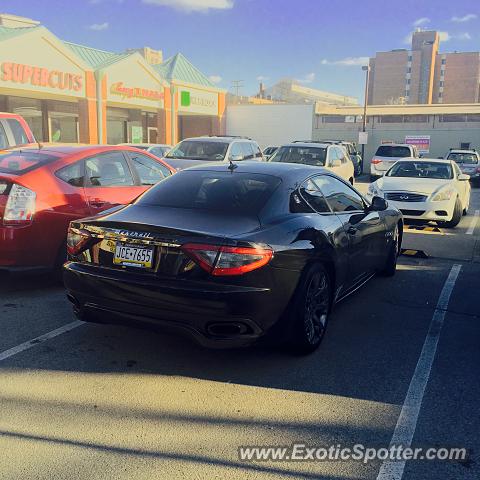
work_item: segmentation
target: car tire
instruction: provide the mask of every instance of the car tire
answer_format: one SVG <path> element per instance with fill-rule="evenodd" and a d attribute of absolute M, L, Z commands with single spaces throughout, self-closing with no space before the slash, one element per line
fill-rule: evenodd
<path fill-rule="evenodd" d="M 446 227 L 447 228 L 455 228 L 458 224 L 460 221 L 462 217 L 462 206 L 459 198 L 457 197 L 454 209 L 453 215 L 451 220 L 442 223 L 442 225 Z"/>
<path fill-rule="evenodd" d="M 396 272 L 398 256 L 399 256 L 401 248 L 401 243 L 400 224 L 397 224 L 394 229 L 392 237 L 392 241 L 386 262 L 384 268 L 379 272 L 381 276 L 388 277 L 394 276 Z"/>
<path fill-rule="evenodd" d="M 305 271 L 300 280 L 288 311 L 289 323 L 289 333 L 287 344 L 290 350 L 297 354 L 305 355 L 315 351 L 318 347 L 323 339 L 328 322 L 331 306 L 331 301 L 333 288 L 330 276 L 325 267 L 319 263 L 315 263 Z"/>

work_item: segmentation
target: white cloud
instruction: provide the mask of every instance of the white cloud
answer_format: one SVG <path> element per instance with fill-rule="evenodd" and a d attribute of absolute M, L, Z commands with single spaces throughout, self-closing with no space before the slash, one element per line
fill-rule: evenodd
<path fill-rule="evenodd" d="M 438 31 L 440 41 L 446 42 L 452 39 L 452 37 L 448 32 L 444 31 Z"/>
<path fill-rule="evenodd" d="M 332 61 L 326 60 L 328 59 L 323 59 L 321 62 L 322 65 L 328 65 L 351 66 L 359 66 L 368 65 L 369 61 L 369 57 L 346 57 L 346 58 L 338 60 Z"/>
<path fill-rule="evenodd" d="M 406 35 L 402 41 L 402 43 L 406 45 L 410 45 L 412 41 L 412 33 L 409 33 L 407 36 Z"/>
<path fill-rule="evenodd" d="M 458 34 L 453 37 L 457 39 L 460 40 L 471 40 L 472 37 L 471 36 L 468 32 L 465 32 Z"/>
<path fill-rule="evenodd" d="M 260 75 L 256 77 L 256 80 L 260 82 L 263 82 L 269 80 L 269 77 L 263 76 L 264 75 Z"/>
<path fill-rule="evenodd" d="M 299 79 L 295 79 L 298 81 L 296 82 L 307 84 L 312 83 L 315 79 L 316 76 L 314 72 L 306 74 L 303 78 Z"/>
<path fill-rule="evenodd" d="M 415 27 L 420 27 L 418 26 L 424 25 L 428 23 L 430 23 L 431 20 L 427 17 L 422 17 L 415 20 L 412 25 Z"/>
<path fill-rule="evenodd" d="M 88 29 L 95 31 L 101 31 L 105 30 L 109 28 L 109 23 L 107 22 L 103 22 L 105 23 L 97 24 L 93 24 L 88 26 Z"/>
<path fill-rule="evenodd" d="M 468 21 L 476 19 L 478 17 L 476 14 L 470 13 L 461 17 L 455 16 L 451 18 L 451 21 L 458 23 L 468 22 Z"/>
<path fill-rule="evenodd" d="M 212 75 L 208 77 L 212 83 L 217 84 L 221 82 L 222 81 L 222 77 L 218 75 Z"/>
<path fill-rule="evenodd" d="M 206 12 L 212 9 L 224 10 L 233 8 L 234 4 L 234 0 L 141 0 L 146 4 L 171 7 L 181 11 L 190 12 L 197 11 Z"/>

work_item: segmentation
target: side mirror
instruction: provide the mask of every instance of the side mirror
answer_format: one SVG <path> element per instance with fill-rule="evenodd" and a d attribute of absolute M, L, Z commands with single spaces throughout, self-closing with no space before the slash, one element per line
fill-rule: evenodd
<path fill-rule="evenodd" d="M 239 161 L 240 161 L 244 160 L 244 156 L 240 154 L 236 154 L 238 155 L 234 155 L 230 156 L 230 160 L 234 162 Z"/>
<path fill-rule="evenodd" d="M 340 167 L 341 165 L 341 160 L 338 159 L 334 159 L 331 164 L 332 167 Z"/>
<path fill-rule="evenodd" d="M 461 181 L 466 181 L 470 180 L 470 175 L 466 174 L 462 174 L 458 175 L 458 180 Z"/>
<path fill-rule="evenodd" d="M 372 211 L 383 211 L 387 209 L 388 205 L 387 201 L 383 198 L 378 196 L 374 196 L 372 199 L 370 209 Z"/>

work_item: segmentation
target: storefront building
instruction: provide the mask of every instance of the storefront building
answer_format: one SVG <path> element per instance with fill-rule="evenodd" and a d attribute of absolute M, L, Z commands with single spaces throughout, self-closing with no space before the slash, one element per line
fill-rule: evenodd
<path fill-rule="evenodd" d="M 182 55 L 178 54 L 161 64 L 162 55 L 151 55 L 151 49 L 133 50 L 119 54 L 62 41 L 41 25 L 10 29 L 0 25 L 0 51 L 9 53 L 0 55 L 0 111 L 14 112 L 24 116 L 38 140 L 45 142 L 79 143 L 159 143 L 174 144 L 180 139 L 190 136 L 220 134 L 224 132 L 225 92 L 215 87 L 206 76 L 195 67 Z M 142 51 L 148 51 L 149 55 L 141 55 Z"/>
<path fill-rule="evenodd" d="M 0 42 L 2 54 L 0 58 L 0 111 L 12 112 L 22 115 L 30 125 L 37 139 L 47 142 L 71 142 L 94 143 L 98 141 L 97 132 L 95 94 L 95 80 L 93 70 L 45 28 L 41 26 L 24 28 L 12 28 L 0 27 Z"/>

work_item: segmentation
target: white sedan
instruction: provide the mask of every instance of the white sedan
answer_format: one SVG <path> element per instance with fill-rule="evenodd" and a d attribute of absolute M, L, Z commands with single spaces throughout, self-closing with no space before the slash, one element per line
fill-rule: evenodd
<path fill-rule="evenodd" d="M 457 164 L 451 160 L 429 159 L 400 160 L 392 166 L 384 176 L 369 186 L 367 197 L 379 196 L 384 198 L 402 212 L 405 218 L 426 221 L 434 221 L 444 226 L 451 228 L 455 227 L 468 210 L 470 202 L 470 192 L 469 175 L 462 174 Z"/>

